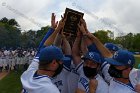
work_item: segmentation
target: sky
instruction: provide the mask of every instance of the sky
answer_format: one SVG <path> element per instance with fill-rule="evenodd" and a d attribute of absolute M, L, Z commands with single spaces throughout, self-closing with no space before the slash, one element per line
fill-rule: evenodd
<path fill-rule="evenodd" d="M 56 19 L 59 21 L 64 12 L 66 7 L 79 11 L 84 13 L 84 18 L 86 21 L 88 28 L 90 32 L 94 32 L 101 29 L 106 30 L 110 30 L 114 32 L 115 36 L 118 36 L 126 34 L 131 32 L 134 33 L 140 33 L 140 0 L 0 0 L 0 19 L 4 17 L 6 17 L 10 19 L 12 18 L 16 19 L 20 26 L 23 32 L 31 29 L 33 30 L 37 30 L 44 26 L 50 25 L 51 17 L 51 13 L 55 13 L 56 15 Z"/>

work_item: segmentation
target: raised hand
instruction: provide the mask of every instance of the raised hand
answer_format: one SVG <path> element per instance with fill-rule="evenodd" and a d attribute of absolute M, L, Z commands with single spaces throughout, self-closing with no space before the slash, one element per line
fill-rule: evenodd
<path fill-rule="evenodd" d="M 82 33 L 79 28 L 77 32 L 77 37 L 81 37 L 82 35 Z"/>
<path fill-rule="evenodd" d="M 56 21 L 56 16 L 53 12 L 52 14 L 51 19 L 51 26 L 54 30 L 57 26 L 58 24 L 58 21 Z"/>
<path fill-rule="evenodd" d="M 64 27 L 64 26 L 66 19 L 62 18 L 59 22 L 59 23 L 56 29 L 58 30 L 62 30 Z"/>
<path fill-rule="evenodd" d="M 78 24 L 78 27 L 80 31 L 81 31 L 83 35 L 87 34 L 86 30 L 85 29 L 83 24 Z"/>
<path fill-rule="evenodd" d="M 86 31 L 88 31 L 86 21 L 83 19 L 80 20 L 80 21 L 83 25 Z"/>

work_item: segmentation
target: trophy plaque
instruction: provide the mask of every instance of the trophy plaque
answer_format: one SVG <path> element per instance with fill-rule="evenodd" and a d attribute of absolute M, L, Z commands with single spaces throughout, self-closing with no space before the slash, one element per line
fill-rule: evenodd
<path fill-rule="evenodd" d="M 64 35 L 74 37 L 74 39 L 77 35 L 77 30 L 78 24 L 80 21 L 80 20 L 84 15 L 85 14 L 80 12 L 67 8 L 66 7 L 65 14 L 66 20 L 63 31 Z"/>

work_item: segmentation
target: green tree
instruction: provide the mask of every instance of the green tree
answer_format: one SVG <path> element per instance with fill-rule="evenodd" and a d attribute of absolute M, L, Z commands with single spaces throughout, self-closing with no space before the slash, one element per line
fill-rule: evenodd
<path fill-rule="evenodd" d="M 133 43 L 132 48 L 136 51 L 140 51 L 140 33 L 136 34 L 135 34 L 133 39 Z"/>
<path fill-rule="evenodd" d="M 0 22 L 0 39 L 1 47 L 7 46 L 8 47 L 15 47 L 20 45 L 20 37 L 21 33 L 20 28 L 18 28 L 14 25 L 9 25 L 9 20 L 5 17 L 1 19 Z M 18 24 L 16 21 L 14 22 Z"/>
<path fill-rule="evenodd" d="M 10 19 L 8 22 L 9 25 L 14 26 L 19 26 L 19 25 L 15 19 Z"/>
<path fill-rule="evenodd" d="M 101 39 L 100 40 L 103 44 L 107 42 L 113 42 L 114 40 L 112 39 L 114 38 L 109 36 L 114 33 L 110 32 L 112 31 L 106 30 L 108 31 L 103 30 L 99 30 L 94 33 L 94 34 L 97 38 Z"/>

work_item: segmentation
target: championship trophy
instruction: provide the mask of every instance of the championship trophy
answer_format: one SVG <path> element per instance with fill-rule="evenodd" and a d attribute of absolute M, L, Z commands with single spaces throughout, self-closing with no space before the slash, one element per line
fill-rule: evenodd
<path fill-rule="evenodd" d="M 67 36 L 70 37 L 68 41 L 70 41 L 74 42 L 75 39 L 77 35 L 77 30 L 78 32 L 77 27 L 78 29 L 78 23 L 79 23 L 81 18 L 83 18 L 84 14 L 85 13 L 80 12 L 67 8 L 66 7 L 65 14 L 66 15 L 64 15 L 66 19 L 63 31 L 64 34 L 67 38 Z"/>

